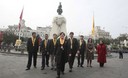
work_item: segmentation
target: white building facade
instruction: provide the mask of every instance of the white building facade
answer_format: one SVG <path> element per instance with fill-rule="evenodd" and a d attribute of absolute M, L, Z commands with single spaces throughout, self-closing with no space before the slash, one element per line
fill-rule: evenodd
<path fill-rule="evenodd" d="M 40 35 L 41 38 L 44 38 L 45 33 L 46 34 L 50 35 L 51 27 L 50 26 L 42 27 L 37 27 L 37 29 L 36 30 L 32 30 L 30 27 L 26 27 L 25 24 L 25 20 L 22 20 L 22 21 L 21 25 L 22 23 L 20 30 L 20 36 L 23 37 L 27 37 L 28 38 L 32 36 L 32 32 L 36 32 L 39 36 Z M 19 26 L 17 25 L 9 25 L 7 29 L 5 30 L 11 32 L 18 36 L 19 36 Z"/>
<path fill-rule="evenodd" d="M 32 31 L 36 32 L 43 40 L 44 38 L 46 33 L 47 34 L 48 34 L 49 37 L 51 30 L 52 27 L 51 26 L 48 26 L 44 27 L 37 27 L 37 29 Z"/>
<path fill-rule="evenodd" d="M 121 33 L 119 37 L 126 37 L 126 39 L 121 41 L 120 39 L 120 43 L 122 46 L 125 45 L 123 46 L 128 47 L 128 34 L 126 33 L 122 34 Z"/>
<path fill-rule="evenodd" d="M 96 26 L 95 29 L 95 38 L 97 39 L 101 38 L 112 39 L 110 33 L 111 32 L 106 32 L 103 28 L 102 30 L 100 26 Z"/>
<path fill-rule="evenodd" d="M 30 37 L 30 30 L 33 30 L 29 27 L 26 27 L 25 24 L 25 20 L 22 20 L 20 30 L 20 36 L 23 37 Z M 5 30 L 11 32 L 18 36 L 19 36 L 19 25 L 9 25 L 7 29 Z"/>

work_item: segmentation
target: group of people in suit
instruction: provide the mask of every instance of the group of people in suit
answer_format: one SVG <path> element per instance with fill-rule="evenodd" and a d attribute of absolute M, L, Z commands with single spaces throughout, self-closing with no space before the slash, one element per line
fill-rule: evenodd
<path fill-rule="evenodd" d="M 93 41 L 90 37 L 88 40 L 87 45 L 83 35 L 81 35 L 79 40 L 78 41 L 75 37 L 74 39 L 74 33 L 72 32 L 70 32 L 69 36 L 71 37 L 67 38 L 66 39 L 65 34 L 66 33 L 62 32 L 60 34 L 58 38 L 57 34 L 53 34 L 53 39 L 48 40 L 48 34 L 45 34 L 45 39 L 40 42 L 38 38 L 37 39 L 36 34 L 34 31 L 32 34 L 32 37 L 28 39 L 27 43 L 28 59 L 27 69 L 25 70 L 30 70 L 32 61 L 32 56 L 33 58 L 33 64 L 34 68 L 36 68 L 37 54 L 39 46 L 40 46 L 40 51 L 42 54 L 42 63 L 41 70 L 44 70 L 46 65 L 48 68 L 49 66 L 49 59 L 51 56 L 51 70 L 56 70 L 57 72 L 57 78 L 60 78 L 60 74 L 64 74 L 65 66 L 65 65 L 68 61 L 69 67 L 69 72 L 72 72 L 73 67 L 75 58 L 77 56 L 78 63 L 78 67 L 83 67 L 85 56 L 86 54 L 87 63 L 87 67 L 92 67 L 91 63 L 94 58 L 94 52 L 95 48 L 94 47 Z M 100 40 L 100 44 L 97 46 L 98 62 L 100 63 L 100 67 L 103 67 L 106 62 L 106 47 L 103 43 L 103 40 Z"/>

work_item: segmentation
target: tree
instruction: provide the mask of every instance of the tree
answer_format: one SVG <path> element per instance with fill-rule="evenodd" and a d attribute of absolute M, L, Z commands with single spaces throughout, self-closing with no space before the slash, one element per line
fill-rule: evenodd
<path fill-rule="evenodd" d="M 21 37 L 22 42 L 27 42 L 28 38 L 26 37 Z"/>
<path fill-rule="evenodd" d="M 120 43 L 119 39 L 113 39 L 112 42 L 114 44 L 120 44 Z"/>
<path fill-rule="evenodd" d="M 10 32 L 6 31 L 3 33 L 3 40 L 4 44 L 6 44 L 10 45 L 12 42 L 14 44 L 17 38 L 18 37 L 14 34 Z"/>
<path fill-rule="evenodd" d="M 119 36 L 118 40 L 121 41 L 127 40 L 127 36 L 124 35 L 120 37 Z"/>
<path fill-rule="evenodd" d="M 100 39 L 98 39 L 95 41 L 95 45 L 101 41 L 99 40 L 101 39 L 103 40 L 103 42 L 107 45 L 111 45 L 109 44 L 113 42 L 110 42 L 113 40 L 105 38 L 101 38 L 100 37 Z"/>

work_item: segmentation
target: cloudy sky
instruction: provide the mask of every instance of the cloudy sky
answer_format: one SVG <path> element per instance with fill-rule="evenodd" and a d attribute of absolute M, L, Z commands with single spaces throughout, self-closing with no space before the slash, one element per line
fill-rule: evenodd
<path fill-rule="evenodd" d="M 65 16 L 65 17 L 67 21 L 67 28 L 68 32 L 72 31 L 75 32 L 76 35 L 82 34 L 87 35 L 91 33 L 92 26 L 92 22 L 93 12 L 94 12 L 95 21 L 95 25 L 97 26 L 101 26 L 102 30 L 103 28 L 111 34 L 113 38 L 117 37 L 121 33 L 128 33 L 128 0 L 0 0 L 0 28 L 5 28 L 9 25 L 11 25 L 18 24 L 21 11 L 24 5 L 24 10 L 23 19 L 25 19 L 26 23 L 25 22 L 26 26 L 33 28 L 31 29 L 36 29 L 37 26 L 41 26 L 43 27 L 48 25 L 52 25 L 53 16 L 54 18 L 57 14 L 57 12 L 56 11 L 60 1 L 61 3 L 62 1 L 63 14 L 61 15 Z"/>

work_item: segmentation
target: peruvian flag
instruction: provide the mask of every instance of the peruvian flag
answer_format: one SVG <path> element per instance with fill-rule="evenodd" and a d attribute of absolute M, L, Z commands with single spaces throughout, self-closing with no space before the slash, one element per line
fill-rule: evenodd
<path fill-rule="evenodd" d="M 22 16 L 23 18 L 23 12 L 24 8 L 23 8 L 21 13 L 20 16 L 19 27 L 19 31 L 21 27 Z"/>

